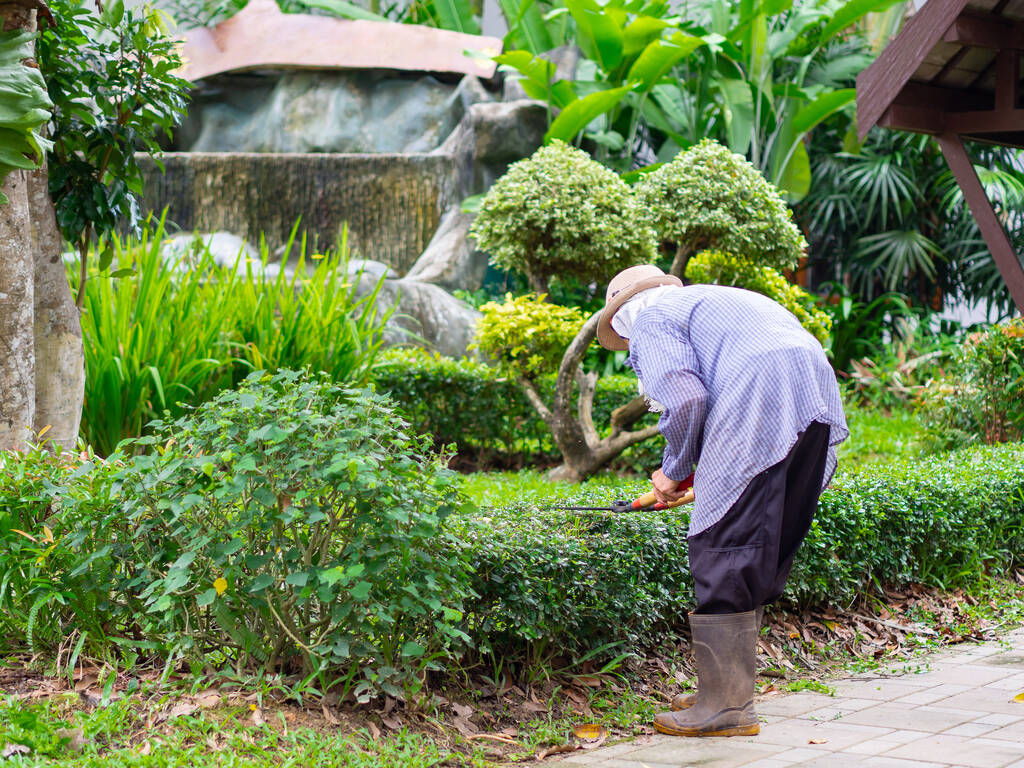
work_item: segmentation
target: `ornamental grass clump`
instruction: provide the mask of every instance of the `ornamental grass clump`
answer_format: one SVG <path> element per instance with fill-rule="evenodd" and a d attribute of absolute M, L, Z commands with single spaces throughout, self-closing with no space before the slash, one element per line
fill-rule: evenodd
<path fill-rule="evenodd" d="M 515 163 L 489 190 L 471 230 L 480 248 L 491 254 L 493 263 L 502 268 L 518 270 L 526 274 L 536 292 L 547 293 L 550 277 L 575 277 L 585 281 L 607 282 L 616 272 L 633 265 L 652 261 L 654 257 L 654 233 L 644 222 L 641 210 L 628 185 L 613 172 L 593 160 L 584 152 L 557 140 L 537 150 L 530 158 Z"/>
<path fill-rule="evenodd" d="M 635 193 L 642 208 L 647 214 L 659 240 L 676 251 L 670 273 L 681 277 L 688 259 L 694 254 L 709 249 L 728 251 L 777 270 L 793 269 L 808 245 L 793 221 L 792 214 L 777 190 L 742 156 L 707 138 L 695 146 L 677 155 L 673 161 L 646 175 L 637 185 Z"/>

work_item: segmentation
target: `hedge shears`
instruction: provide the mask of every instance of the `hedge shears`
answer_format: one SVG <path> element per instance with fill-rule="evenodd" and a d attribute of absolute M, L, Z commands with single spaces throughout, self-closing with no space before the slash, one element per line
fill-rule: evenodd
<path fill-rule="evenodd" d="M 693 488 L 690 488 L 680 499 L 667 503 L 657 502 L 655 494 L 653 490 L 631 501 L 627 500 L 615 500 L 611 506 L 601 507 L 574 506 L 568 505 L 558 505 L 546 507 L 548 509 L 557 509 L 581 511 L 607 511 L 617 513 L 646 510 L 660 510 L 672 508 L 685 504 L 693 502 L 694 498 Z"/>

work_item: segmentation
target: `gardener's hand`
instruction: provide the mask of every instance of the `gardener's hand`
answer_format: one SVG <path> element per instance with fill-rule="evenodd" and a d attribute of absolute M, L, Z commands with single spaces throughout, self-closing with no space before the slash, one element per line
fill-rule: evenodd
<path fill-rule="evenodd" d="M 683 497 L 689 487 L 685 482 L 681 483 L 668 478 L 660 468 L 652 474 L 652 482 L 657 500 L 662 503 L 667 503 L 675 501 Z"/>

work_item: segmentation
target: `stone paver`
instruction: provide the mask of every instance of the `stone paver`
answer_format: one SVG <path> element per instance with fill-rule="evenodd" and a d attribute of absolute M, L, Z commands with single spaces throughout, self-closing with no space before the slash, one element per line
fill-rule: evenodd
<path fill-rule="evenodd" d="M 595 768 L 813 768 L 1024 768 L 1024 703 L 1011 700 L 1024 690 L 1024 628 L 1010 633 L 1001 640 L 934 653 L 925 672 L 916 673 L 895 669 L 835 682 L 836 697 L 807 692 L 758 698 L 757 705 L 763 728 L 757 737 L 686 739 L 657 735 L 642 743 L 626 742 L 584 753 L 579 751 L 561 761 L 568 766 Z"/>

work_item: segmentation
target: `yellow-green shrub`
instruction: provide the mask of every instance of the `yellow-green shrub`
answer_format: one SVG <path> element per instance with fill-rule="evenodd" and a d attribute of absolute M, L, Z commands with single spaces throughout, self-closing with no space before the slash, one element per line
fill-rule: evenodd
<path fill-rule="evenodd" d="M 512 374 L 531 378 L 556 369 L 566 349 L 586 319 L 581 310 L 547 303 L 544 295 L 531 294 L 518 297 L 507 294 L 504 303 L 489 302 L 479 307 L 483 316 L 478 320 L 474 345 L 497 362 L 503 369 Z"/>
<path fill-rule="evenodd" d="M 748 259 L 720 251 L 704 251 L 694 256 L 688 263 L 685 274 L 689 282 L 741 287 L 764 295 L 780 304 L 794 315 L 806 329 L 824 345 L 828 344 L 831 328 L 831 316 L 814 307 L 814 298 L 801 288 L 791 283 L 779 272 L 769 267 L 758 265 Z"/>

